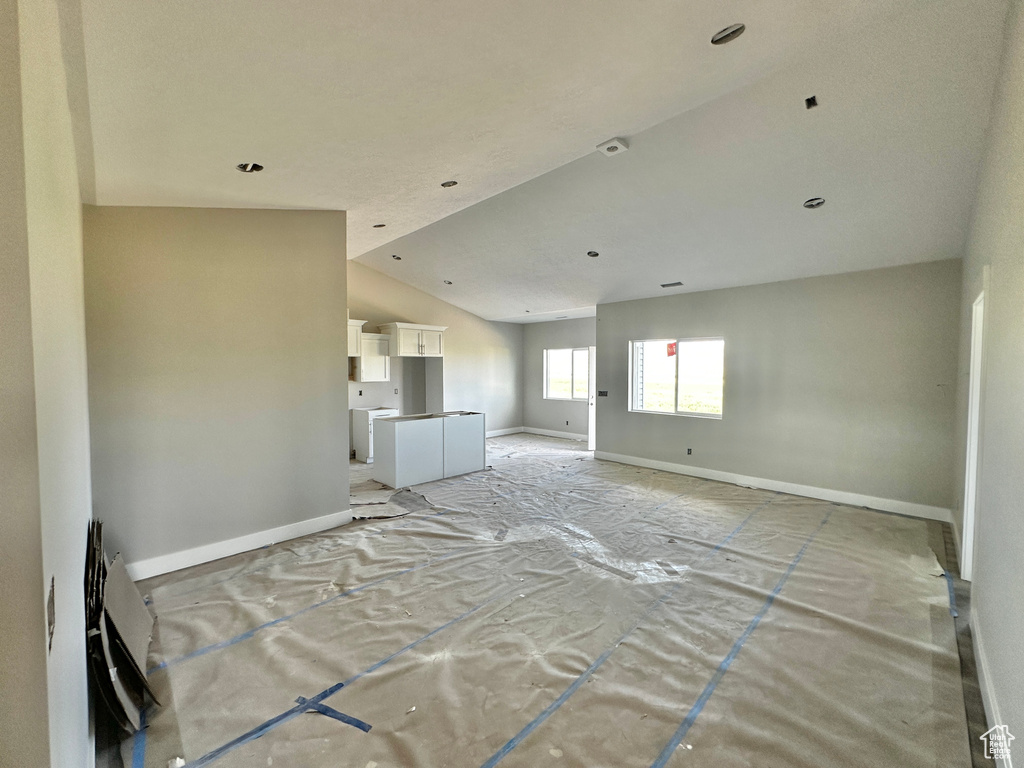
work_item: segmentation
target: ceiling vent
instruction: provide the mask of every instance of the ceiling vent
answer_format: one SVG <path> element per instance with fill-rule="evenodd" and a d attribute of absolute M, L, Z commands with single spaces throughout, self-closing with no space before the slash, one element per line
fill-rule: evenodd
<path fill-rule="evenodd" d="M 628 151 L 628 144 L 623 138 L 615 138 L 597 146 L 598 150 L 607 156 L 610 156 L 623 153 Z"/>

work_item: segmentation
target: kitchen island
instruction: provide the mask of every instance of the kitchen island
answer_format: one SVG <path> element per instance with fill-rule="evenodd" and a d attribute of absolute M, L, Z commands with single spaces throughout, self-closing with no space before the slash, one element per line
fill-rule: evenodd
<path fill-rule="evenodd" d="M 453 411 L 439 413 L 375 418 L 373 479 L 393 488 L 402 488 L 485 469 L 485 414 L 466 411 Z"/>

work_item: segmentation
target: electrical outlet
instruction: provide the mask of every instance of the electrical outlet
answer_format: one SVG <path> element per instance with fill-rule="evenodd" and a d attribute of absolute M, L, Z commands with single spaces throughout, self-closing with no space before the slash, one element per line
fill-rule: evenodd
<path fill-rule="evenodd" d="M 692 448 L 688 448 L 687 451 L 687 455 L 692 455 Z"/>
<path fill-rule="evenodd" d="M 394 389 L 394 394 L 398 395 L 399 393 L 399 389 L 397 388 Z"/>

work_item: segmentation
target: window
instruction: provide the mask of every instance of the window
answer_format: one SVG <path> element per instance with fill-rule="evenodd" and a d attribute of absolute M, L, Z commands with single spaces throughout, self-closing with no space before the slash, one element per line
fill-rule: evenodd
<path fill-rule="evenodd" d="M 723 410 L 724 366 L 724 339 L 663 339 L 636 341 L 630 343 L 631 388 L 630 395 L 630 410 L 721 418 Z"/>
<path fill-rule="evenodd" d="M 577 349 L 544 349 L 544 397 L 548 399 L 587 400 L 589 395 L 589 351 L 586 347 Z"/>

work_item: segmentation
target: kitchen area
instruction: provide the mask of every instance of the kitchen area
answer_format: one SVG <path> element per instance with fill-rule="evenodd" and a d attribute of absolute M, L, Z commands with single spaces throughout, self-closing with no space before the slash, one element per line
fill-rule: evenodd
<path fill-rule="evenodd" d="M 350 318 L 348 322 L 349 375 L 350 435 L 353 459 L 371 466 L 373 479 L 392 488 L 400 488 L 484 469 L 486 460 L 484 414 L 467 411 L 445 411 L 443 388 L 444 327 L 398 322 L 380 324 L 377 333 L 364 331 L 365 321 Z"/>

